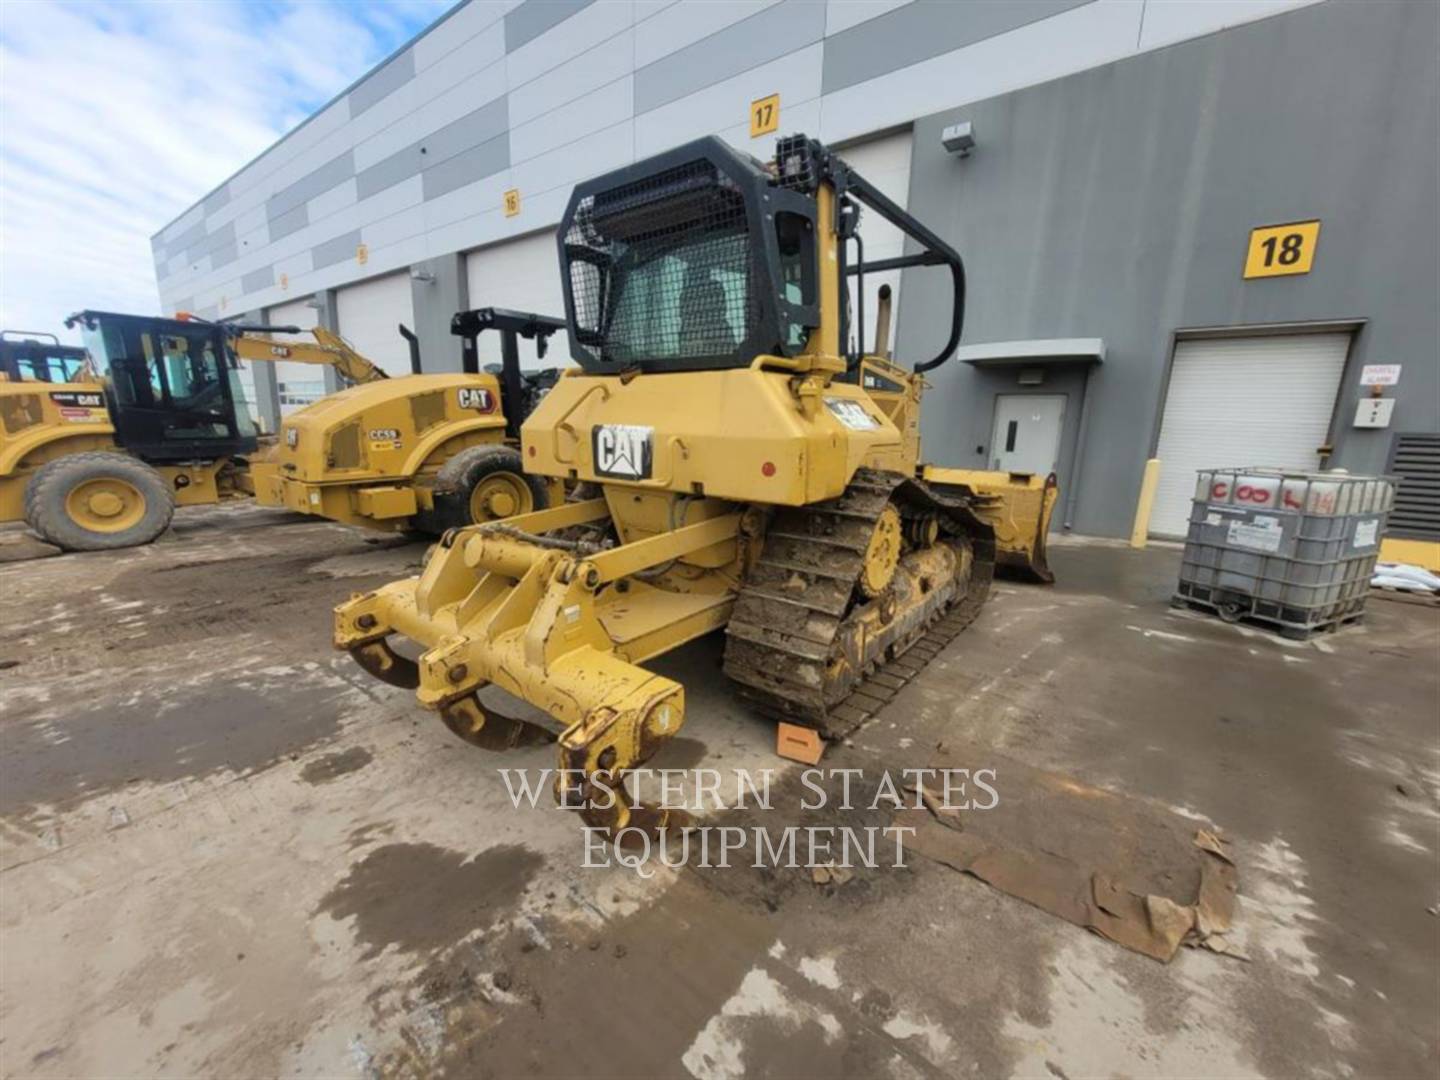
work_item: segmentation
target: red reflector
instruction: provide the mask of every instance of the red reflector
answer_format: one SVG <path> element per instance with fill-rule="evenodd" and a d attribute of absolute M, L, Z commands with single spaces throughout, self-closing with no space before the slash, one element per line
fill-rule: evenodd
<path fill-rule="evenodd" d="M 776 465 L 772 462 L 767 461 L 762 464 L 761 469 L 762 474 L 766 477 L 771 477 L 775 475 L 776 471 Z"/>
<path fill-rule="evenodd" d="M 536 456 L 536 449 L 532 444 L 528 449 L 528 454 L 532 457 Z"/>

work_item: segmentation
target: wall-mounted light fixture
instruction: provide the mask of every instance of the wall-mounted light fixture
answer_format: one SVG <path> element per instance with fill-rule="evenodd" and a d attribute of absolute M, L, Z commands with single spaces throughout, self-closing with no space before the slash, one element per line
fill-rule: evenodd
<path fill-rule="evenodd" d="M 318 297 L 313 296 L 305 301 L 305 306 L 318 311 L 324 309 L 325 305 L 323 300 Z"/>
<path fill-rule="evenodd" d="M 968 157 L 975 145 L 973 125 L 971 121 L 965 120 L 946 126 L 942 131 L 941 140 L 946 152 L 963 157 Z"/>
<path fill-rule="evenodd" d="M 412 267 L 410 273 L 412 281 L 423 283 L 433 283 L 436 279 L 434 273 L 427 269 L 420 267 Z"/>

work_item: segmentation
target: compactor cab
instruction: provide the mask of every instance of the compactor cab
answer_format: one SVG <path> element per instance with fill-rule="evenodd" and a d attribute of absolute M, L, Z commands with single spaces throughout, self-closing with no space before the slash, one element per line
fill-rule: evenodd
<path fill-rule="evenodd" d="M 507 439 L 519 441 L 521 425 L 560 377 L 560 369 L 552 368 L 526 372 L 522 369 L 519 352 L 519 339 L 534 340 L 537 359 L 544 359 L 548 351 L 550 336 L 567 328 L 564 320 L 539 314 L 489 307 L 455 313 L 450 330 L 462 342 L 462 370 L 473 375 L 480 372 L 478 336 L 488 330 L 497 331 L 501 344 L 501 364 L 487 364 L 483 370 L 499 379 Z"/>
<path fill-rule="evenodd" d="M 965 278 L 959 254 L 819 143 L 799 136 L 780 140 L 775 161 L 762 164 L 709 137 L 578 185 L 561 222 L 558 243 L 573 368 L 558 379 L 520 431 L 526 470 L 577 483 L 590 498 L 445 535 L 419 577 L 395 583 L 337 608 L 335 641 L 376 677 L 411 687 L 460 737 L 500 750 L 534 737 L 534 729 L 482 705 L 476 693 L 492 683 L 542 709 L 557 725 L 562 800 L 610 831 L 670 824 L 667 811 L 637 803 L 616 781 L 652 755 L 685 721 L 684 687 L 641 666 L 646 660 L 714 629 L 726 631 L 725 670 L 741 695 L 762 711 L 837 738 L 863 723 L 980 612 L 997 560 L 997 541 L 1043 577 L 1043 537 L 1055 487 L 1043 478 L 930 469 L 919 462 L 918 412 L 924 373 L 948 359 L 962 334 Z M 878 271 L 925 267 L 948 275 L 953 302 L 940 351 L 908 367 L 862 347 L 864 276 Z M 862 207 L 897 226 L 910 240 L 909 255 L 866 261 L 860 227 Z M 392 634 L 420 643 L 418 662 L 391 647 Z M 847 279 L 859 279 L 857 311 L 849 311 Z M 888 294 L 877 293 L 879 323 L 889 323 Z"/>

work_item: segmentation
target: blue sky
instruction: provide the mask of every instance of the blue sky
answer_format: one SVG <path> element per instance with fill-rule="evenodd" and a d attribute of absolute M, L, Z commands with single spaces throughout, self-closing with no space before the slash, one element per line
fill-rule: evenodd
<path fill-rule="evenodd" d="M 149 239 L 154 233 L 450 7 L 454 0 L 391 0 L 372 4 L 325 0 L 245 2 L 241 0 L 126 0 L 94 3 L 0 0 L 0 327 L 58 332 L 64 315 L 83 307 L 146 313 L 159 310 Z"/>

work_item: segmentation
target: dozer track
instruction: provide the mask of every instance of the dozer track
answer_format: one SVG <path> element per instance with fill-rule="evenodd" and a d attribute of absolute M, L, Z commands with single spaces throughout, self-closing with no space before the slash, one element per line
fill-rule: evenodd
<path fill-rule="evenodd" d="M 809 506 L 777 511 L 769 524 L 762 551 L 743 581 L 728 628 L 724 668 L 745 700 L 777 718 L 817 729 L 826 738 L 842 738 L 884 707 L 896 693 L 977 616 L 986 599 L 994 573 L 996 552 L 993 530 L 961 500 L 941 495 L 922 482 L 895 473 L 862 469 L 839 498 Z M 888 506 L 900 511 L 906 550 L 887 589 L 867 598 L 861 584 L 872 540 Z"/>

